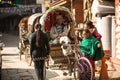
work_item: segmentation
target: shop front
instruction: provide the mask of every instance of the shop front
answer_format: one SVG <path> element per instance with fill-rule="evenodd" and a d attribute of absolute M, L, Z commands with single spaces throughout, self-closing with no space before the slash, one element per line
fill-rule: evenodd
<path fill-rule="evenodd" d="M 109 0 L 111 1 L 105 0 L 101 0 L 103 1 L 110 2 L 108 3 L 103 3 L 103 5 L 99 5 L 96 1 L 92 12 L 93 13 L 93 17 L 97 19 L 93 19 L 96 21 L 97 28 L 99 33 L 101 33 L 103 37 L 102 38 L 103 48 L 107 57 L 109 57 L 108 61 L 109 61 L 108 63 L 111 68 L 109 69 L 116 70 L 114 69 L 119 70 L 120 68 L 120 0 Z M 95 0 L 93 1 L 93 5 L 94 3 Z"/>
<path fill-rule="evenodd" d="M 24 16 L 29 16 L 33 14 L 38 12 L 42 12 L 41 5 L 40 4 L 38 5 L 19 5 L 11 7 L 6 6 L 4 7 L 0 7 L 0 32 L 7 33 L 15 33 L 13 32 L 18 33 L 18 24 L 21 18 L 26 17 Z"/>
<path fill-rule="evenodd" d="M 112 44 L 112 53 L 111 62 L 112 62 L 114 67 L 115 67 L 116 70 L 119 70 L 120 68 L 120 0 L 115 0 L 115 15 L 114 20 L 115 24 L 112 29 L 112 38 L 113 36 L 112 41 L 113 41 Z"/>

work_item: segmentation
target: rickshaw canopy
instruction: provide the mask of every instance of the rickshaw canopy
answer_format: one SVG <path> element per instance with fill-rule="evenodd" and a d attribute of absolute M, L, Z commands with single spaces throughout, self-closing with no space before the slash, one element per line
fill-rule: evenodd
<path fill-rule="evenodd" d="M 68 8 L 62 6 L 58 6 L 56 7 L 52 7 L 48 9 L 40 19 L 40 22 L 43 27 L 44 25 L 47 32 L 48 30 L 48 33 L 51 29 L 52 25 L 54 25 L 56 22 L 56 16 L 58 15 L 62 15 L 64 18 L 66 24 L 72 23 L 75 24 L 75 20 L 71 12 Z"/>
<path fill-rule="evenodd" d="M 36 13 L 32 15 L 28 18 L 28 25 L 29 25 L 33 26 L 35 19 L 41 16 L 43 14 L 41 13 Z"/>

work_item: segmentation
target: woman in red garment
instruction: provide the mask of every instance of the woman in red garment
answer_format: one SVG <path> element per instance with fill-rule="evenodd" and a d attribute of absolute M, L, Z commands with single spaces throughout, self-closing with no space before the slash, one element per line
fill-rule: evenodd
<path fill-rule="evenodd" d="M 92 34 L 93 36 L 99 40 L 101 40 L 101 36 L 102 38 L 101 34 L 99 34 L 95 26 L 94 26 L 92 21 L 88 21 L 85 23 L 85 27 L 83 28 L 88 29 L 89 29 L 89 30 Z"/>

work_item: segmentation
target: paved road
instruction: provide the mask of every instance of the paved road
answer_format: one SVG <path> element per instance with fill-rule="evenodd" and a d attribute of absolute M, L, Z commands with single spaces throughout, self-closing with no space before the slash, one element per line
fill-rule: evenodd
<path fill-rule="evenodd" d="M 5 44 L 4 50 L 2 52 L 2 80 L 37 80 L 36 77 L 36 76 L 33 65 L 32 66 L 28 66 L 28 65 L 25 60 L 25 56 L 23 54 L 22 56 L 22 60 L 20 61 L 19 55 L 18 53 L 19 51 L 17 47 L 19 39 L 18 36 L 8 35 L 9 34 L 4 34 L 2 40 Z M 63 76 L 63 72 L 65 71 L 59 70 L 54 70 L 48 69 L 47 72 L 47 79 L 50 80 L 67 80 L 71 78 L 70 76 Z"/>
<path fill-rule="evenodd" d="M 5 44 L 7 46 L 5 46 L 3 51 L 2 52 L 2 80 L 37 80 L 33 65 L 32 66 L 28 66 L 28 65 L 25 60 L 25 56 L 23 54 L 22 59 L 20 62 L 18 51 L 19 52 L 17 48 L 18 42 L 19 41 L 18 36 L 12 35 L 4 34 L 2 40 Z M 67 76 L 63 76 L 63 72 L 65 71 L 61 70 L 56 70 L 48 69 L 47 72 L 47 80 L 74 80 L 73 77 Z M 120 80 L 120 72 L 114 71 L 108 71 L 110 80 Z M 99 77 L 99 74 L 96 74 L 97 77 Z"/>

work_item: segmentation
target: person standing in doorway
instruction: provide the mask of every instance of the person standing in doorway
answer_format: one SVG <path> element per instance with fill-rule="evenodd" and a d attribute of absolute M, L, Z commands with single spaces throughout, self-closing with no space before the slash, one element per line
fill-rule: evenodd
<path fill-rule="evenodd" d="M 30 54 L 32 59 L 34 63 L 35 70 L 38 78 L 38 80 L 45 80 L 44 75 L 45 77 L 44 72 L 44 70 L 45 60 L 49 54 L 50 50 L 50 48 L 48 38 L 46 34 L 41 31 L 41 24 L 37 23 L 36 25 L 35 23 L 35 28 L 34 26 L 35 30 L 32 34 L 30 41 Z"/>

